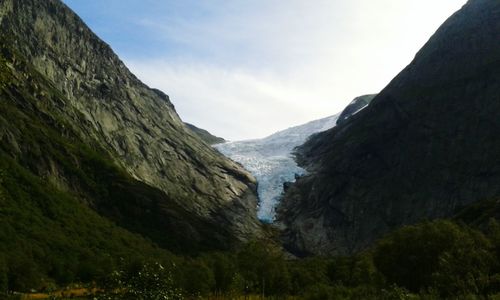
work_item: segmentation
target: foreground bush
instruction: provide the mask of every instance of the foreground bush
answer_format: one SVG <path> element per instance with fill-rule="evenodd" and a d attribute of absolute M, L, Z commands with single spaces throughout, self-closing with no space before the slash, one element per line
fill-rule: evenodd
<path fill-rule="evenodd" d="M 437 290 L 441 296 L 476 294 L 484 295 L 492 284 L 491 279 L 493 271 L 493 267 L 497 262 L 493 252 L 493 246 L 484 234 L 476 230 L 447 221 L 435 221 L 417 225 L 404 227 L 394 232 L 378 242 L 373 251 L 373 260 L 377 269 L 386 279 L 389 284 L 395 284 L 416 293 L 425 290 Z"/>
<path fill-rule="evenodd" d="M 158 263 L 146 264 L 135 270 L 123 271 L 117 271 L 113 272 L 106 283 L 106 289 L 99 297 L 100 300 L 113 300 L 117 299 L 132 300 L 174 300 L 183 299 L 182 293 L 174 284 L 171 270 Z"/>

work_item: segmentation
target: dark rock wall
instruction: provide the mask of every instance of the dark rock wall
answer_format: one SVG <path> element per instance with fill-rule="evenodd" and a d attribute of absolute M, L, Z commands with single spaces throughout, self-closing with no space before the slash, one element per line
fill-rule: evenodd
<path fill-rule="evenodd" d="M 284 239 L 289 248 L 297 253 L 344 254 L 361 250 L 383 234 L 399 226 L 427 219 L 452 216 L 463 207 L 476 201 L 500 196 L 500 0 L 471 0 L 458 12 L 448 19 L 418 53 L 413 61 L 377 96 L 367 108 L 352 117 L 349 122 L 314 137 L 299 149 L 299 160 L 311 173 L 289 188 L 279 210 L 280 221 L 286 229 Z"/>
<path fill-rule="evenodd" d="M 58 0 L 1 0 L 0 5 L 0 26 L 2 34 L 12 42 L 11 46 L 24 56 L 64 97 L 65 101 L 58 106 L 62 117 L 74 126 L 80 137 L 105 149 L 118 165 L 123 168 L 134 178 L 161 190 L 185 209 L 204 219 L 226 226 L 241 240 L 260 234 L 260 226 L 255 214 L 257 203 L 255 181 L 251 175 L 239 166 L 216 152 L 185 126 L 177 114 L 167 95 L 147 87 L 133 75 L 113 52 L 111 48 L 92 33 L 79 17 Z"/>

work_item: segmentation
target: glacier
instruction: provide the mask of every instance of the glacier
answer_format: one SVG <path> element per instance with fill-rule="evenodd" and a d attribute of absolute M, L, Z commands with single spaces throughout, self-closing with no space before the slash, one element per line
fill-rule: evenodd
<path fill-rule="evenodd" d="M 283 186 L 285 182 L 291 182 L 295 181 L 296 176 L 304 175 L 306 171 L 298 166 L 293 157 L 293 151 L 295 147 L 303 144 L 310 135 L 327 130 L 335 126 L 340 113 L 335 115 L 283 130 L 262 139 L 229 142 L 215 145 L 213 146 L 223 154 L 244 166 L 249 171 L 254 175 L 258 183 L 259 206 L 258 211 L 258 217 L 262 222 L 271 223 L 275 220 L 275 209 L 278 204 L 283 193 Z"/>

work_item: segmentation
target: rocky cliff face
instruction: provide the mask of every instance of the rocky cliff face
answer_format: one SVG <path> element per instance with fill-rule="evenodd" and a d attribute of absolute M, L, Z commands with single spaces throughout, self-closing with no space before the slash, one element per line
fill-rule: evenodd
<path fill-rule="evenodd" d="M 255 216 L 257 203 L 255 179 L 241 167 L 216 152 L 185 126 L 177 114 L 168 96 L 161 92 L 147 87 L 133 75 L 107 45 L 91 32 L 78 16 L 58 0 L 0 0 L 0 24 L 2 34 L 13 49 L 53 86 L 60 96 L 57 103 L 49 103 L 57 112 L 57 116 L 72 126 L 78 138 L 97 147 L 112 159 L 114 163 L 135 179 L 164 193 L 164 201 L 174 201 L 176 205 L 205 221 L 220 227 L 226 227 L 232 235 L 241 240 L 260 235 L 260 225 Z M 39 168 L 38 173 L 59 182 L 69 181 L 58 164 L 47 169 Z"/>
<path fill-rule="evenodd" d="M 186 126 L 205 142 L 210 145 L 218 144 L 226 142 L 227 141 L 223 138 L 212 135 L 211 133 L 194 125 L 187 123 L 185 123 Z"/>
<path fill-rule="evenodd" d="M 445 22 L 405 69 L 378 95 L 366 109 L 351 117 L 348 122 L 315 137 L 300 148 L 299 160 L 312 174 L 301 179 L 289 189 L 279 210 L 280 221 L 287 229 L 284 235 L 285 242 L 290 249 L 298 253 L 344 254 L 360 250 L 388 231 L 402 225 L 428 219 L 452 216 L 463 207 L 484 199 L 494 199 L 500 197 L 500 118 L 500 42 L 500 2 L 496 0 L 470 0 L 464 7 Z"/>
<path fill-rule="evenodd" d="M 373 95 L 365 95 L 358 97 L 355 98 L 341 113 L 338 119 L 336 125 L 340 125 L 346 122 L 353 115 L 359 112 L 363 109 L 369 105 L 376 95 L 372 94 Z"/>

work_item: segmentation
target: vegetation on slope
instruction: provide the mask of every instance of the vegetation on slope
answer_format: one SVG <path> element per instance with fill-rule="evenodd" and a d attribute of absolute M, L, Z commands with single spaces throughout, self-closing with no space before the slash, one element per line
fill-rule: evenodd
<path fill-rule="evenodd" d="M 485 233 L 464 225 L 458 225 L 449 221 L 438 221 L 402 228 L 384 238 L 368 251 L 354 256 L 313 258 L 290 260 L 275 246 L 254 242 L 233 251 L 214 252 L 210 250 L 227 248 L 216 240 L 197 240 L 196 234 L 202 230 L 218 233 L 175 206 L 165 208 L 155 206 L 164 194 L 127 176 L 113 161 L 110 155 L 88 140 L 84 140 L 58 115 L 64 108 L 64 99 L 4 44 L 0 52 L 0 96 L 2 113 L 0 119 L 0 265 L 0 292 L 5 294 L 9 291 L 48 291 L 77 282 L 103 291 L 99 297 L 125 299 L 153 299 L 165 296 L 171 299 L 198 296 L 221 295 L 231 298 L 241 295 L 260 294 L 278 297 L 293 296 L 306 299 L 399 299 L 423 297 L 427 299 L 470 295 L 493 295 L 500 292 L 500 227 L 495 221 L 485 227 L 485 219 L 496 214 L 496 201 L 466 208 L 456 218 L 486 228 Z M 158 209 L 171 209 L 172 220 L 156 220 L 154 212 Z M 178 253 L 173 255 L 166 248 Z"/>
<path fill-rule="evenodd" d="M 113 160 L 113 155 L 90 138 L 92 134 L 81 137 L 81 123 L 69 123 L 64 116 L 70 114 L 73 120 L 78 120 L 78 113 L 68 105 L 65 97 L 10 48 L 11 43 L 2 39 L 0 52 L 0 298 L 10 291 L 49 291 L 76 283 L 95 288 L 103 293 L 98 296 L 107 299 L 164 299 L 189 298 L 221 295 L 232 298 L 242 295 L 263 295 L 283 298 L 289 296 L 307 299 L 359 299 L 454 298 L 472 295 L 488 296 L 500 293 L 500 227 L 494 220 L 486 227 L 485 220 L 496 214 L 496 202 L 485 202 L 465 210 L 456 218 L 474 224 L 479 216 L 483 232 L 465 225 L 446 221 L 436 221 L 402 228 L 387 236 L 366 252 L 354 256 L 311 258 L 292 260 L 274 246 L 253 241 L 243 247 L 228 251 L 227 232 L 192 216 L 162 192 L 132 178 Z"/>
<path fill-rule="evenodd" d="M 63 286 L 72 282 L 91 282 L 107 277 L 110 272 L 136 262 L 156 261 L 171 262 L 173 257 L 168 250 L 188 254 L 210 249 L 227 249 L 230 235 L 221 228 L 216 228 L 187 212 L 162 192 L 132 178 L 93 140 L 82 138 L 75 128 L 79 125 L 65 122 L 64 114 L 78 114 L 65 105 L 65 98 L 25 62 L 20 55 L 11 49 L 3 36 L 0 45 L 0 231 L 0 287 L 4 290 L 26 291 L 33 288 L 42 289 L 58 285 Z"/>
<path fill-rule="evenodd" d="M 246 214 L 240 212 L 255 211 L 257 206 L 256 188 L 254 178 L 239 165 L 231 161 L 205 143 L 184 125 L 166 94 L 145 85 L 130 71 L 108 45 L 92 32 L 85 23 L 60 0 L 2 0 L 0 4 L 0 30 L 3 35 L 11 35 L 11 39 L 4 42 L 7 47 L 17 51 L 16 60 L 28 62 L 30 69 L 23 73 L 29 77 L 39 77 L 32 82 L 40 87 L 34 101 L 37 105 L 35 109 L 43 112 L 42 121 L 45 116 L 61 119 L 82 142 L 89 145 L 101 157 L 110 160 L 130 177 L 163 191 L 163 195 L 149 202 L 158 204 L 158 209 L 152 210 L 154 216 L 141 216 L 140 224 L 175 219 L 181 222 L 186 214 L 173 206 L 172 201 L 190 213 L 186 216 L 198 222 L 185 222 L 177 228 L 183 228 L 181 236 L 212 240 L 199 231 L 206 228 L 216 228 L 216 234 L 211 230 L 206 231 L 215 236 L 216 244 L 227 244 L 262 235 L 260 224 L 254 213 Z M 140 207 L 139 203 L 127 213 L 141 213 L 150 206 Z M 49 86 L 58 97 L 43 98 Z M 19 110 L 25 113 L 26 101 L 21 98 L 16 102 L 21 103 Z M 24 82 L 25 78 L 19 77 L 18 85 Z M 175 212 L 180 218 L 173 217 L 171 212 Z M 150 189 L 149 194 L 160 194 Z M 17 63 L 13 70 L 17 72 L 19 67 Z M 26 94 L 32 95 L 29 86 Z M 57 128 L 57 134 L 65 131 Z M 199 228 L 195 223 L 204 223 Z M 131 218 L 124 223 L 129 225 Z M 35 76 L 35 71 L 42 76 Z M 169 224 L 158 224 L 162 227 Z"/>
<path fill-rule="evenodd" d="M 300 259 L 290 259 L 274 247 L 264 243 L 252 242 L 236 251 L 228 252 L 208 252 L 194 256 L 164 256 L 162 260 L 137 260 L 133 263 L 123 264 L 105 263 L 106 270 L 100 265 L 110 257 L 92 259 L 86 264 L 74 264 L 79 272 L 72 280 L 87 283 L 86 287 L 95 288 L 100 292 L 93 296 L 99 299 L 184 299 L 216 297 L 223 299 L 235 299 L 242 296 L 259 295 L 275 299 L 452 299 L 477 299 L 500 296 L 500 225 L 492 219 L 484 232 L 465 225 L 446 220 L 438 220 L 401 228 L 387 235 L 365 252 L 350 256 L 315 257 Z M 10 270 L 10 264 L 0 263 L 0 287 L 12 286 L 9 282 L 14 274 L 33 274 L 19 270 L 30 270 L 30 264 L 16 264 L 16 269 Z M 94 278 L 102 278 L 96 282 L 83 281 L 83 275 L 89 276 L 89 265 L 95 268 Z"/>
<path fill-rule="evenodd" d="M 220 294 L 231 295 L 258 294 L 277 297 L 295 297 L 302 299 L 452 299 L 478 296 L 485 297 L 496 295 L 500 292 L 500 225 L 493 219 L 484 233 L 466 225 L 444 220 L 439 220 L 404 227 L 384 237 L 366 252 L 351 256 L 337 257 L 309 258 L 298 260 L 287 260 L 282 254 L 263 244 L 251 243 L 235 254 L 216 254 L 206 255 L 198 258 L 199 267 L 197 272 L 191 273 L 188 281 L 181 282 L 175 287 L 189 295 L 201 295 Z M 193 284 L 198 287 L 189 291 Z"/>

